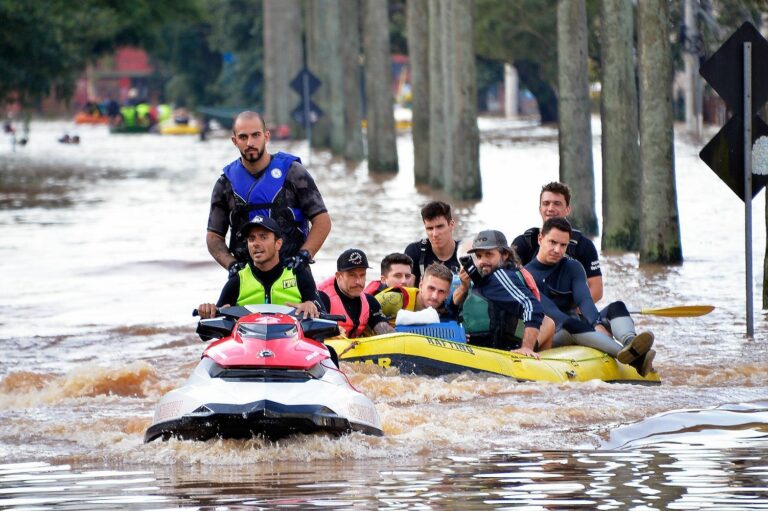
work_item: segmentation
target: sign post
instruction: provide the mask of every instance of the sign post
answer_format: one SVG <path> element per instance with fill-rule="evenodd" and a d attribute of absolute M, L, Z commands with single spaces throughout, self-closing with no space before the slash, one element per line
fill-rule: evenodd
<path fill-rule="evenodd" d="M 752 72 L 752 42 L 743 42 L 743 49 L 743 113 L 744 166 L 743 170 L 744 174 L 745 230 L 745 257 L 746 293 L 746 312 L 747 316 L 746 327 L 746 334 L 748 338 L 754 337 L 753 312 L 753 277 L 752 244 L 752 197 L 751 193 L 752 187 L 752 117 L 751 113 L 752 95 L 752 85 L 751 80 Z"/>
<path fill-rule="evenodd" d="M 291 113 L 291 117 L 299 124 L 303 126 L 306 134 L 308 145 L 308 164 L 311 164 L 311 141 L 312 125 L 324 114 L 318 105 L 311 101 L 311 96 L 321 84 L 320 80 L 305 67 L 304 67 L 290 83 L 291 88 L 301 96 L 301 102 Z"/>
<path fill-rule="evenodd" d="M 752 241 L 752 199 L 768 182 L 768 175 L 752 173 L 752 147 L 757 139 L 768 136 L 768 126 L 756 113 L 768 99 L 768 67 L 763 64 L 768 61 L 768 42 L 751 23 L 746 22 L 700 67 L 700 74 L 724 100 L 734 115 L 712 140 L 700 151 L 700 158 L 745 202 L 745 262 L 746 284 L 746 336 L 751 339 L 754 335 Z"/>

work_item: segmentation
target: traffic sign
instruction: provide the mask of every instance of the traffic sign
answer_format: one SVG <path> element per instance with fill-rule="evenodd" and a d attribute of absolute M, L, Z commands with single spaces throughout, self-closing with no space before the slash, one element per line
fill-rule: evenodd
<path fill-rule="evenodd" d="M 768 71 L 764 63 L 768 61 L 768 42 L 749 22 L 745 22 L 700 68 L 700 73 L 720 95 L 734 115 L 700 153 L 701 159 L 744 201 L 745 213 L 745 250 L 746 332 L 748 339 L 754 335 L 752 292 L 752 199 L 766 184 L 768 177 L 762 171 L 755 173 L 752 164 L 754 141 L 768 134 L 768 125 L 756 114 L 768 98 Z"/>
<path fill-rule="evenodd" d="M 321 85 L 321 81 L 305 67 L 302 69 L 290 83 L 290 87 L 300 95 L 304 95 L 304 80 L 306 77 L 307 83 L 307 94 L 312 95 L 317 89 Z"/>
<path fill-rule="evenodd" d="M 735 193 L 743 200 L 745 192 L 744 157 L 745 158 L 743 124 L 740 116 L 733 116 L 717 134 L 700 152 L 700 157 L 721 179 Z M 752 144 L 762 136 L 768 136 L 768 125 L 758 116 L 753 117 Z M 764 186 L 768 185 L 768 175 L 762 175 L 752 174 L 752 197 L 756 196 Z"/>
<path fill-rule="evenodd" d="M 746 119 L 751 122 L 751 146 L 759 137 L 768 135 L 768 125 L 756 114 L 768 99 L 768 68 L 765 64 L 768 60 L 768 42 L 751 23 L 745 21 L 700 68 L 700 74 L 725 101 L 733 116 L 711 141 L 700 152 L 700 157 L 743 201 L 745 198 L 745 117 L 744 112 L 748 109 L 744 105 L 745 85 L 750 85 L 751 94 L 750 117 Z M 765 176 L 752 174 L 752 198 L 768 183 Z M 745 65 L 745 43 L 751 43 L 751 56 L 749 69 Z M 745 79 L 745 69 L 749 71 L 750 79 Z"/>
<path fill-rule="evenodd" d="M 768 99 L 768 68 L 765 64 L 768 60 L 768 42 L 750 22 L 744 22 L 700 68 L 700 75 L 705 79 L 727 104 L 731 111 L 742 112 L 744 63 L 742 56 L 743 47 L 745 42 L 752 42 L 752 67 L 751 71 L 752 95 L 752 115 L 756 114 Z"/>
<path fill-rule="evenodd" d="M 308 104 L 309 122 L 312 124 L 316 123 L 317 121 L 324 113 L 320 107 L 309 99 Z M 303 103 L 300 103 L 291 113 L 291 118 L 301 126 L 306 126 L 305 109 Z"/>

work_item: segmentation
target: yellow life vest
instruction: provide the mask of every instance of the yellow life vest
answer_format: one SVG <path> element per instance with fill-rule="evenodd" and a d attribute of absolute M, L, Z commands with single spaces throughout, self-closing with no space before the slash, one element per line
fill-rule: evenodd
<path fill-rule="evenodd" d="M 287 302 L 292 302 L 296 303 L 301 302 L 301 295 L 298 288 L 296 275 L 289 268 L 284 268 L 282 273 L 279 278 L 271 285 L 269 302 L 266 299 L 266 293 L 263 284 L 255 278 L 249 265 L 239 271 L 240 287 L 237 301 L 237 305 L 261 304 L 269 303 L 279 305 L 283 305 Z"/>
<path fill-rule="evenodd" d="M 404 309 L 411 311 L 415 311 L 417 300 L 418 288 L 394 286 L 383 290 L 374 296 L 381 305 L 382 312 L 390 319 L 390 323 L 394 325 L 395 319 L 399 310 Z"/>

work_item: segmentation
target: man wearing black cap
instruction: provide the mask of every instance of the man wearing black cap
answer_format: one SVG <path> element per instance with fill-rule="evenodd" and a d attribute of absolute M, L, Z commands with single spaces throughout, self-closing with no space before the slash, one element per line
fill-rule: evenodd
<path fill-rule="evenodd" d="M 308 268 L 303 268 L 298 271 L 287 268 L 278 255 L 283 242 L 280 229 L 276 221 L 271 218 L 257 215 L 241 228 L 241 233 L 246 242 L 251 260 L 247 266 L 229 278 L 223 289 L 216 305 L 208 303 L 199 305 L 198 312 L 203 319 L 216 316 L 216 307 L 232 305 L 263 304 L 267 303 L 294 306 L 299 314 L 308 317 L 318 317 L 319 298 L 314 280 Z"/>
<path fill-rule="evenodd" d="M 364 293 L 366 282 L 366 270 L 370 268 L 366 254 L 361 250 L 352 248 L 345 251 L 340 255 L 337 261 L 337 271 L 333 280 L 327 282 L 325 286 L 321 286 L 320 293 L 321 303 L 330 314 L 338 314 L 346 316 L 346 320 L 338 325 L 344 328 L 348 338 L 354 338 L 362 336 L 368 327 L 376 335 L 393 331 L 381 309 L 379 302 L 371 295 Z"/>
<path fill-rule="evenodd" d="M 474 255 L 462 259 L 462 268 L 459 274 L 461 281 L 453 296 L 454 303 L 462 305 L 462 321 L 470 343 L 482 346 L 516 351 L 531 356 L 538 357 L 535 353 L 537 339 L 544 315 L 541 305 L 527 286 L 522 275 L 515 266 L 513 249 L 509 247 L 504 233 L 494 230 L 481 231 L 475 238 L 469 253 Z"/>

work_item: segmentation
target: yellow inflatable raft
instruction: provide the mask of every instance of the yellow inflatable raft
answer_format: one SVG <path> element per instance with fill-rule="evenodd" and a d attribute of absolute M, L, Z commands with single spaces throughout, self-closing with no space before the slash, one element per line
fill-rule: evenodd
<path fill-rule="evenodd" d="M 659 374 L 652 372 L 642 378 L 634 368 L 620 363 L 608 355 L 595 349 L 579 346 L 562 347 L 541 352 L 539 360 L 509 352 L 407 332 L 402 332 L 353 340 L 345 339 L 325 340 L 326 344 L 333 346 L 342 361 L 378 365 L 384 367 L 397 367 L 402 374 L 421 374 L 434 376 L 467 371 L 490 373 L 514 378 L 519 381 L 580 382 L 596 379 L 614 383 L 630 383 L 652 385 L 660 384 Z"/>
<path fill-rule="evenodd" d="M 159 126 L 159 133 L 163 135 L 195 135 L 201 133 L 201 128 L 194 124 L 167 124 Z"/>

